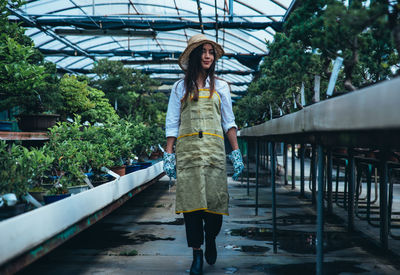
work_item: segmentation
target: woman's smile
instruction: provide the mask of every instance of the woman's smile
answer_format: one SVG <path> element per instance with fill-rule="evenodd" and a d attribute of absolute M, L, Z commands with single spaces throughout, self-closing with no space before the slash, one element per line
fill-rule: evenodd
<path fill-rule="evenodd" d="M 214 60 L 214 49 L 211 44 L 204 44 L 203 46 L 203 50 L 201 58 L 201 64 L 203 69 L 205 70 L 209 69 L 212 64 Z"/>

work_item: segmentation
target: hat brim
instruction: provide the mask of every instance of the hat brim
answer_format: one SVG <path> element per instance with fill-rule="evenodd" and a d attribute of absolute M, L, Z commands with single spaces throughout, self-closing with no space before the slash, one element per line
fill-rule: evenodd
<path fill-rule="evenodd" d="M 184 51 L 180 56 L 178 60 L 178 63 L 182 70 L 186 71 L 188 67 L 190 53 L 199 46 L 205 44 L 209 44 L 213 45 L 215 53 L 215 58 L 214 62 L 215 62 L 224 55 L 224 51 L 222 47 L 217 43 L 211 40 L 205 39 L 191 44 L 187 46 L 187 47 Z"/>

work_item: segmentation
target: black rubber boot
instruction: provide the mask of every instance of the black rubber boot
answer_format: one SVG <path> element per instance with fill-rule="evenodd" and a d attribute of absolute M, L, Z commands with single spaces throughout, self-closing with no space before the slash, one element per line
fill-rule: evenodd
<path fill-rule="evenodd" d="M 201 250 L 193 250 L 193 260 L 190 271 L 190 275 L 202 275 L 203 273 L 203 251 Z"/>
<path fill-rule="evenodd" d="M 206 238 L 206 243 L 205 256 L 206 262 L 210 265 L 211 265 L 215 264 L 217 257 L 217 251 L 216 247 L 215 238 Z"/>

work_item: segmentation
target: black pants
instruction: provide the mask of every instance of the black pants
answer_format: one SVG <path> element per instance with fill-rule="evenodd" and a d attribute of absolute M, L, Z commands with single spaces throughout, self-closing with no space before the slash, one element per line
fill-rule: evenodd
<path fill-rule="evenodd" d="M 216 237 L 220 231 L 222 224 L 222 215 L 210 213 L 201 210 L 182 214 L 184 215 L 185 226 L 188 246 L 195 248 L 200 248 L 204 241 L 204 232 L 207 239 Z M 204 226 L 202 225 L 204 220 Z"/>

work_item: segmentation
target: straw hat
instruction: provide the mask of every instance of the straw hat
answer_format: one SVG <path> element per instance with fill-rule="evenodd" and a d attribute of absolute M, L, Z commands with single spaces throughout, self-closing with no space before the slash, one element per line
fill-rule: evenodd
<path fill-rule="evenodd" d="M 187 70 L 189 62 L 189 58 L 190 54 L 194 49 L 203 44 L 208 43 L 213 45 L 215 52 L 215 61 L 217 61 L 224 53 L 224 51 L 222 47 L 217 43 L 209 39 L 203 34 L 197 34 L 190 38 L 187 46 L 183 53 L 180 56 L 178 62 L 179 66 L 185 71 Z"/>

